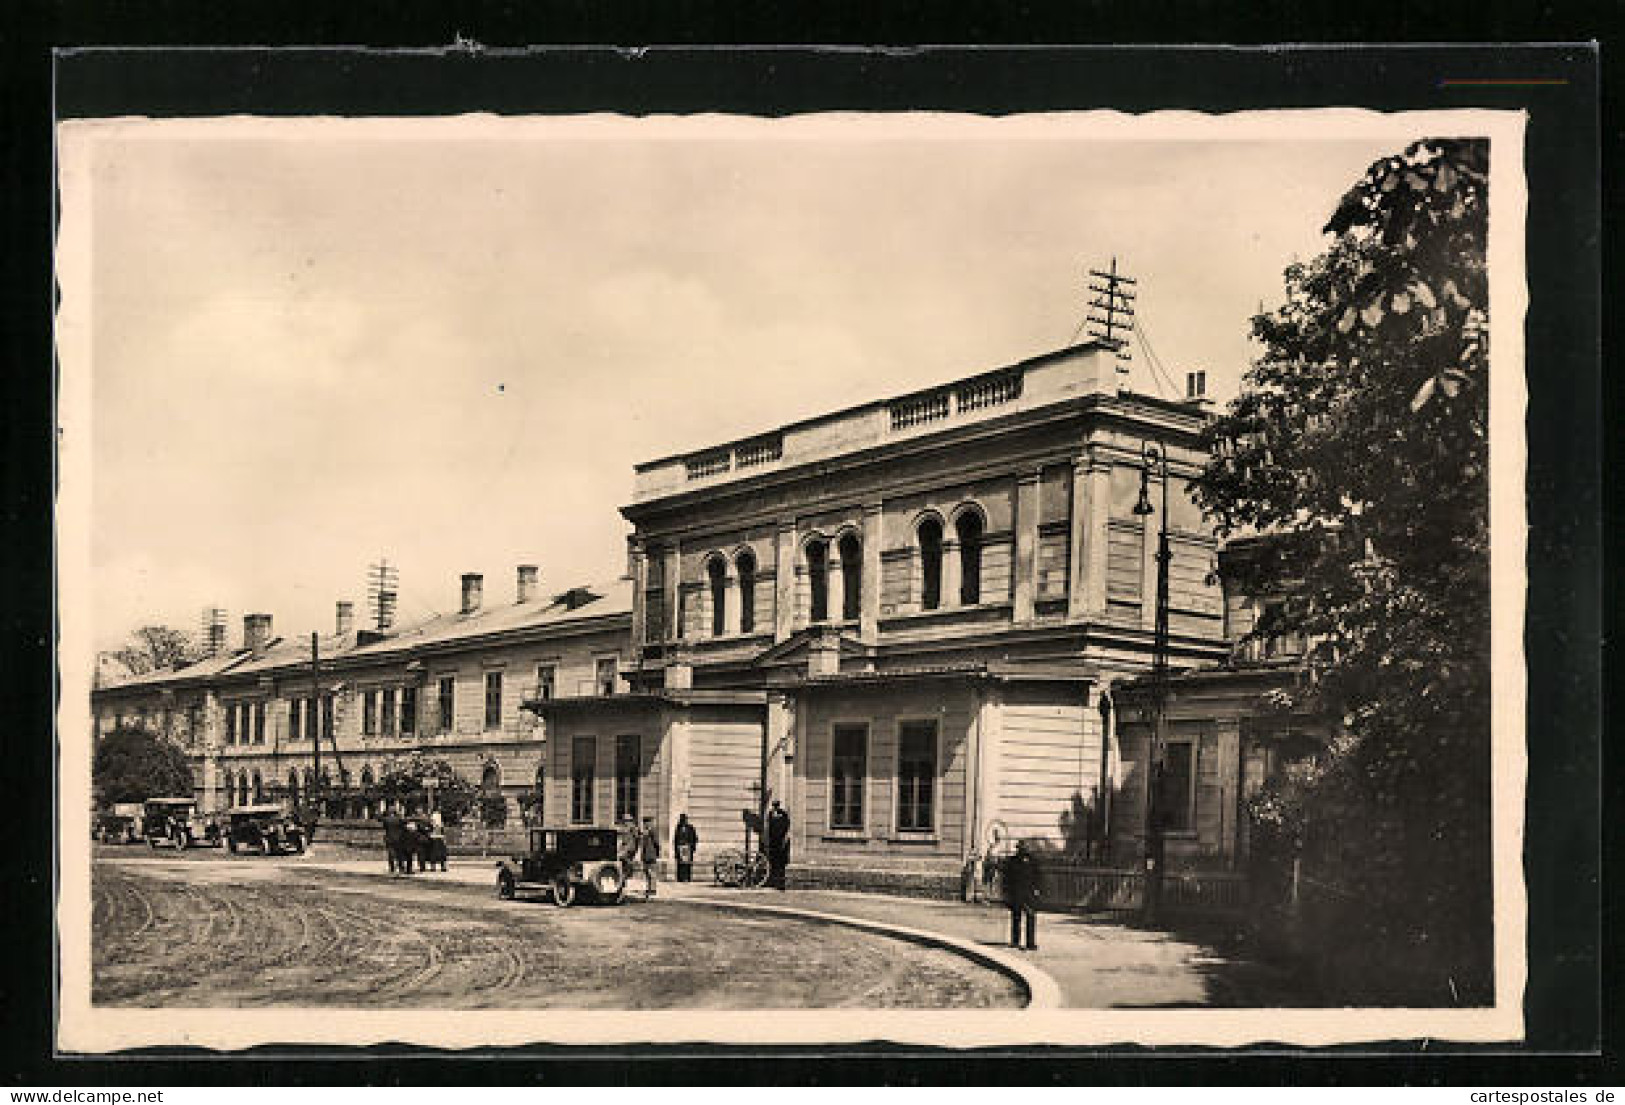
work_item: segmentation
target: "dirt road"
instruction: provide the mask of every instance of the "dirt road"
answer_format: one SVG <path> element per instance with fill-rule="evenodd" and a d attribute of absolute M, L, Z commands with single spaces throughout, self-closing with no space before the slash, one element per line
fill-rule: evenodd
<path fill-rule="evenodd" d="M 191 857 L 97 860 L 93 874 L 93 1000 L 99 1004 L 145 1007 L 317 1005 L 359 1008 L 965 1008 L 1020 1007 L 1025 997 L 1014 981 L 955 955 L 839 926 L 787 918 L 728 913 L 685 903 L 659 901 L 559 910 L 534 902 L 504 902 L 469 886 L 434 882 L 431 875 L 393 881 L 317 870 L 279 859 L 197 861 Z"/>

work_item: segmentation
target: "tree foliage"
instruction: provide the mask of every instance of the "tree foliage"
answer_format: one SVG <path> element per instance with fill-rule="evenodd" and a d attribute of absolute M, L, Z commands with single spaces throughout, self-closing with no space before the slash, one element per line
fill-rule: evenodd
<path fill-rule="evenodd" d="M 1252 334 L 1262 348 L 1237 399 L 1205 431 L 1211 459 L 1194 489 L 1198 502 L 1218 523 L 1221 536 L 1254 531 L 1269 535 L 1264 555 L 1239 562 L 1230 582 L 1246 593 L 1283 596 L 1254 630 L 1261 637 L 1299 632 L 1312 641 L 1301 699 L 1342 723 L 1347 735 L 1315 778 L 1295 781 L 1308 813 L 1335 828 L 1349 910 L 1335 922 L 1390 950 L 1422 946 L 1449 977 L 1427 980 L 1447 997 L 1483 997 L 1489 981 L 1489 701 L 1487 142 L 1434 138 L 1377 161 L 1343 198 L 1325 227 L 1333 239 L 1324 254 L 1285 272 L 1285 303 L 1252 319 Z"/>
<path fill-rule="evenodd" d="M 154 797 L 190 797 L 193 793 L 193 777 L 184 752 L 174 744 L 140 728 L 126 725 L 118 728 L 101 739 L 96 748 L 92 765 L 93 792 L 99 806 L 128 802 L 141 802 Z"/>
<path fill-rule="evenodd" d="M 414 752 L 408 757 L 391 763 L 375 783 L 370 796 L 403 805 L 414 804 L 427 799 L 429 790 L 433 789 L 435 802 L 447 824 L 459 824 L 477 800 L 476 788 L 465 778 L 456 772 L 447 759 L 428 756 L 421 752 Z"/>
<path fill-rule="evenodd" d="M 161 670 L 172 669 L 198 659 L 199 653 L 190 636 L 184 632 L 167 626 L 149 625 L 136 630 L 127 644 L 111 653 L 110 657 L 132 675 L 141 675 Z"/>

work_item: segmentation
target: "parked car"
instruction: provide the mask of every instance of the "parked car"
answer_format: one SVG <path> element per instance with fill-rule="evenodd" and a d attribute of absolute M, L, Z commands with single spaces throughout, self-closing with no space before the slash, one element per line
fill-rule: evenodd
<path fill-rule="evenodd" d="M 193 798 L 152 798 L 144 804 L 143 834 L 151 847 L 155 849 L 162 845 L 172 846 L 178 850 L 194 846 L 217 846 L 221 843 L 219 826 L 216 821 L 201 814 Z"/>
<path fill-rule="evenodd" d="M 141 838 L 141 819 L 144 807 L 139 803 L 116 803 L 109 810 L 99 811 L 94 817 L 92 827 L 93 839 L 110 844 L 116 843 L 121 844 L 134 843 Z"/>
<path fill-rule="evenodd" d="M 307 844 L 306 832 L 303 825 L 276 803 L 235 807 L 229 811 L 229 823 L 226 834 L 228 848 L 233 854 L 246 847 L 266 855 L 304 852 Z"/>
<path fill-rule="evenodd" d="M 510 857 L 498 863 L 497 890 L 500 897 L 511 900 L 522 893 L 547 892 L 555 906 L 568 907 L 580 897 L 608 904 L 618 904 L 624 899 L 626 879 L 621 863 L 618 832 L 612 828 L 577 828 L 563 829 L 537 828 L 529 832 L 529 850 L 524 854 Z"/>

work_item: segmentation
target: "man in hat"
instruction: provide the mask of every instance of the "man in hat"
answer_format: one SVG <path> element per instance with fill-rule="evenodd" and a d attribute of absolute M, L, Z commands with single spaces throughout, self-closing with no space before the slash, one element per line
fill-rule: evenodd
<path fill-rule="evenodd" d="M 1025 920 L 1025 950 L 1036 951 L 1036 908 L 1041 896 L 1041 874 L 1037 862 L 1025 840 L 1018 840 L 1015 845 L 1014 852 L 1005 862 L 1003 876 L 1005 899 L 1011 915 L 1010 943 L 1012 947 L 1022 947 L 1021 936 L 1022 924 Z"/>
<path fill-rule="evenodd" d="M 790 856 L 790 818 L 778 799 L 774 799 L 766 819 L 765 834 L 766 852 L 769 865 L 769 885 L 780 890 L 786 890 L 786 874 Z"/>
<path fill-rule="evenodd" d="M 644 898 L 655 897 L 657 880 L 657 866 L 660 853 L 659 837 L 655 830 L 653 816 L 643 818 L 643 826 L 637 837 L 638 859 L 645 881 Z"/>

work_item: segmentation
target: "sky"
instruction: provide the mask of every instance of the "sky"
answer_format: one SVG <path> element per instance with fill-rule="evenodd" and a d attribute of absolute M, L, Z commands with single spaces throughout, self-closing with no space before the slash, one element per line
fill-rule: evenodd
<path fill-rule="evenodd" d="M 233 642 L 246 612 L 270 612 L 279 635 L 331 629 L 335 599 L 365 607 L 367 566 L 383 556 L 399 568 L 402 621 L 456 608 L 460 573 L 484 572 L 487 602 L 512 601 L 516 564 L 536 564 L 549 594 L 623 571 L 633 464 L 987 369 L 1069 345 L 1085 310 L 1084 270 L 1111 262 L 1138 279 L 1140 318 L 1159 360 L 1179 382 L 1199 367 L 1219 400 L 1232 396 L 1249 359 L 1248 318 L 1280 298 L 1283 266 L 1324 249 L 1320 226 L 1370 162 L 1405 145 L 1390 136 L 1257 138 L 1102 138 L 1064 128 L 1007 134 L 989 123 L 959 134 L 917 122 L 850 132 L 757 124 L 746 136 L 649 120 L 595 130 L 567 122 L 492 135 L 472 123 L 354 128 L 339 120 L 276 128 L 222 119 L 180 131 L 130 122 L 87 142 L 89 273 L 92 618 L 97 649 L 115 648 L 143 623 L 195 630 L 204 606 L 225 607 Z M 1132 386 L 1159 391 L 1139 353 Z"/>

